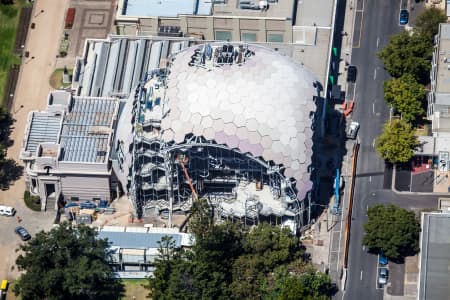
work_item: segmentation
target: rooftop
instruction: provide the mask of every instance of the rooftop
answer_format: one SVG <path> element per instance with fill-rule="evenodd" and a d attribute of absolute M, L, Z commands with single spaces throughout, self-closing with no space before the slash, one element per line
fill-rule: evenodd
<path fill-rule="evenodd" d="M 78 58 L 74 72 L 73 88 L 77 91 L 77 95 L 85 96 L 106 97 L 128 97 L 131 91 L 134 91 L 139 82 L 145 78 L 149 72 L 160 67 L 160 63 L 167 59 L 169 55 L 177 52 L 186 47 L 189 43 L 188 39 L 171 39 L 165 38 L 164 42 L 161 39 L 149 37 L 117 37 L 111 36 L 106 40 L 87 40 L 86 45 L 86 52 L 83 57 Z M 115 75 L 120 73 L 120 77 Z"/>
<path fill-rule="evenodd" d="M 447 299 L 450 294 L 450 268 L 450 234 L 450 214 L 442 213 L 422 213 L 422 233 L 421 242 L 420 265 L 419 294 L 418 299 L 436 300 Z"/>
<path fill-rule="evenodd" d="M 177 55 L 170 70 L 167 93 L 169 99 L 167 109 L 171 112 L 161 121 L 162 137 L 166 142 L 182 143 L 187 135 L 203 136 L 206 140 L 214 140 L 219 144 L 224 144 L 231 148 L 236 148 L 243 153 L 247 152 L 252 155 L 285 167 L 284 175 L 288 178 L 296 178 L 299 199 L 303 199 L 312 186 L 307 169 L 311 163 L 312 151 L 312 133 L 310 114 L 315 111 L 314 97 L 316 93 L 314 83 L 317 79 L 309 70 L 293 61 L 289 58 L 267 48 L 252 45 L 244 46 L 243 59 L 239 63 L 240 45 L 232 44 L 213 43 L 211 51 L 206 45 L 188 48 Z M 222 57 L 227 57 L 227 64 L 216 62 Z"/>
<path fill-rule="evenodd" d="M 47 112 L 32 112 L 28 135 L 27 139 L 24 141 L 26 142 L 25 151 L 32 153 L 36 153 L 35 152 L 39 144 L 44 143 L 50 142 L 56 143 L 57 141 L 61 126 L 62 114 L 53 113 Z"/>
<path fill-rule="evenodd" d="M 439 31 L 440 39 L 438 53 L 438 57 L 436 57 L 437 68 L 436 81 L 436 93 L 450 93 L 450 24 L 440 24 L 440 33 Z M 444 99 L 449 101 L 444 104 L 450 105 L 450 99 Z"/>
<path fill-rule="evenodd" d="M 60 160 L 64 161 L 83 162 L 104 163 L 108 160 L 110 139 L 112 132 L 112 125 L 117 114 L 118 102 L 113 98 L 74 97 L 69 111 L 66 115 L 63 121 L 60 139 L 60 143 L 62 148 Z"/>
<path fill-rule="evenodd" d="M 175 247 L 181 247 L 181 234 L 153 233 L 129 232 L 119 232 L 103 231 L 99 231 L 98 234 L 99 238 L 107 238 L 110 243 L 111 241 L 111 246 L 114 246 L 124 248 L 142 249 L 155 248 L 159 248 L 158 242 L 165 236 L 170 236 L 175 243 Z"/>
<path fill-rule="evenodd" d="M 216 16 L 239 16 L 263 18 L 271 18 L 292 19 L 294 18 L 295 10 L 294 11 L 296 1 L 292 0 L 267 0 L 267 8 L 261 9 L 260 2 L 259 0 L 215 0 L 213 15 Z"/>
<path fill-rule="evenodd" d="M 175 17 L 181 14 L 194 15 L 210 15 L 212 11 L 212 0 L 121 0 L 122 10 L 121 14 L 126 16 L 141 17 Z"/>

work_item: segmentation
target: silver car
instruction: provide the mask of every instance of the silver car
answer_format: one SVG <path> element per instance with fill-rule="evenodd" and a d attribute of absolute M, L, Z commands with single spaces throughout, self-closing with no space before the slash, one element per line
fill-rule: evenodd
<path fill-rule="evenodd" d="M 385 285 L 387 283 L 388 279 L 388 269 L 386 268 L 380 268 L 379 270 L 378 279 L 378 283 L 381 285 Z"/>

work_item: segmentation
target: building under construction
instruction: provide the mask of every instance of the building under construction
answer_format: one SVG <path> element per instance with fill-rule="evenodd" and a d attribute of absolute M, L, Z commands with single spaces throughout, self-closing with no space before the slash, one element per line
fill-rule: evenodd
<path fill-rule="evenodd" d="M 165 65 L 146 74 L 145 78 L 130 95 L 121 113 L 117 133 L 115 173 L 134 205 L 138 217 L 162 214 L 187 214 L 197 197 L 205 197 L 214 206 L 217 217 L 245 218 L 249 222 L 256 222 L 261 219 L 275 217 L 294 228 L 298 226 L 304 210 L 304 201 L 312 187 L 310 176 L 312 149 L 312 125 L 315 107 L 314 98 L 316 94 L 314 75 L 288 58 L 268 49 L 254 45 L 222 43 L 206 43 L 201 45 L 189 47 L 170 57 Z"/>
<path fill-rule="evenodd" d="M 66 201 L 110 199 L 121 193 L 127 194 L 132 202 L 136 217 L 163 215 L 171 219 L 172 214 L 188 214 L 195 199 L 202 196 L 211 203 L 218 218 L 242 219 L 249 223 L 270 219 L 296 228 L 300 225 L 309 204 L 308 198 L 312 188 L 311 171 L 316 90 L 317 84 L 314 75 L 289 57 L 264 47 L 242 43 L 210 43 L 181 38 L 159 40 L 152 37 L 122 37 L 112 36 L 104 40 L 87 40 L 83 56 L 78 58 L 74 69 L 72 90 L 73 96 L 66 92 L 55 92 L 50 95 L 48 112 L 31 112 L 22 157 L 26 164 L 26 177 L 31 194 L 40 196 L 45 204 L 50 197 Z M 41 150 L 51 147 L 58 149 L 52 156 Z M 69 131 L 71 139 L 63 139 L 66 127 L 76 129 Z M 101 145 L 94 142 L 98 134 L 103 134 Z M 108 118 L 104 122 L 102 116 L 109 111 Z M 97 134 L 100 125 L 103 131 Z M 56 207 L 52 204 L 43 207 Z"/>

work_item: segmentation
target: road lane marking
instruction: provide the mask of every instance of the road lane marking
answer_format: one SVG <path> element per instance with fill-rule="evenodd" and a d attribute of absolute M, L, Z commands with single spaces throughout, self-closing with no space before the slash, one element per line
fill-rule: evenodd
<path fill-rule="evenodd" d="M 361 270 L 360 277 L 361 282 L 363 278 L 363 270 Z"/>
<path fill-rule="evenodd" d="M 365 251 L 365 247 L 367 246 L 364 245 L 362 247 L 364 253 Z"/>
<path fill-rule="evenodd" d="M 373 114 L 375 114 L 375 103 L 373 101 Z"/>
<path fill-rule="evenodd" d="M 369 176 L 369 182 L 373 181 L 372 180 L 372 176 Z"/>
<path fill-rule="evenodd" d="M 378 50 L 379 46 L 379 42 L 380 40 L 378 36 L 377 38 L 376 47 Z"/>
<path fill-rule="evenodd" d="M 372 147 L 375 148 L 375 138 L 374 138 L 372 143 Z"/>
<path fill-rule="evenodd" d="M 376 80 L 377 70 L 375 67 L 374 72 L 374 80 Z"/>

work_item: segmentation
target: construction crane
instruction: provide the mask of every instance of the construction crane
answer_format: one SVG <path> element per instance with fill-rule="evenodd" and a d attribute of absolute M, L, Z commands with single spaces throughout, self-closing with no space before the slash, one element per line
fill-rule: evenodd
<path fill-rule="evenodd" d="M 185 177 L 191 190 L 192 194 L 193 201 L 197 201 L 198 199 L 198 195 L 192 183 L 192 181 L 189 175 L 185 166 L 185 165 L 188 161 L 188 159 L 185 155 L 181 154 L 180 153 L 177 157 L 177 161 L 178 161 L 183 171 Z M 180 227 L 180 232 L 183 232 L 187 223 L 191 217 L 192 216 L 191 212 L 187 217 L 182 223 Z"/>
<path fill-rule="evenodd" d="M 195 201 L 199 200 L 198 199 L 198 195 L 195 190 L 194 185 L 193 187 L 192 181 L 189 175 L 185 166 L 185 162 L 186 164 L 188 161 L 187 157 L 184 155 L 181 154 L 177 156 L 177 161 L 179 162 L 182 169 L 185 177 L 191 190 L 193 199 Z"/>

